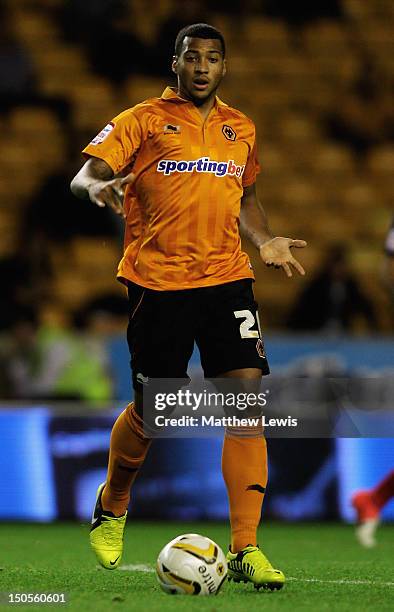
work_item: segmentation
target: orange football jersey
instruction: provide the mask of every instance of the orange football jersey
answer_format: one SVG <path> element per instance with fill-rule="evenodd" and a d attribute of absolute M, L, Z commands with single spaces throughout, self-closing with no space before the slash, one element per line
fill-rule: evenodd
<path fill-rule="evenodd" d="M 124 206 L 126 213 L 125 246 L 124 255 L 119 265 L 118 277 L 155 290 L 173 290 L 215 285 L 253 276 L 248 256 L 241 249 L 239 230 L 240 203 L 244 187 L 254 184 L 259 167 L 256 149 L 255 128 L 253 122 L 239 111 L 230 107 L 217 98 L 214 106 L 205 122 L 193 103 L 182 98 L 171 88 L 166 88 L 161 97 L 147 100 L 123 112 L 104 128 L 83 151 L 84 155 L 97 157 L 107 162 L 115 173 L 131 168 L 136 177 L 135 183 L 126 189 Z"/>

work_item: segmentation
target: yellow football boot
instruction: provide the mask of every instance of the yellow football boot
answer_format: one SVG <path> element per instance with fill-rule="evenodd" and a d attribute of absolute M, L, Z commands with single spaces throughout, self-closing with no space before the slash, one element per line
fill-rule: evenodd
<path fill-rule="evenodd" d="M 120 563 L 123 549 L 123 538 L 127 515 L 127 511 L 122 517 L 115 517 L 113 513 L 108 511 L 103 510 L 101 503 L 101 497 L 105 484 L 104 482 L 98 487 L 96 501 L 91 523 L 90 540 L 91 546 L 99 563 L 105 568 L 111 570 L 116 569 Z"/>
<path fill-rule="evenodd" d="M 285 576 L 280 570 L 274 569 L 268 560 L 258 546 L 249 545 L 237 553 L 227 552 L 228 575 L 228 579 L 237 582 L 252 582 L 256 589 L 262 588 L 273 590 L 278 590 L 282 588 L 285 582 Z"/>

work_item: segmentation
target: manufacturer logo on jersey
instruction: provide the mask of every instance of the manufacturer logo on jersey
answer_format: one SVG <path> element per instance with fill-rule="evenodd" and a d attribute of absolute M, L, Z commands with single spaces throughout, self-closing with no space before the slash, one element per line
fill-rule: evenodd
<path fill-rule="evenodd" d="M 103 128 L 99 134 L 95 136 L 95 137 L 91 142 L 92 145 L 98 145 L 102 143 L 108 136 L 111 133 L 115 126 L 113 122 L 110 122 Z"/>
<path fill-rule="evenodd" d="M 245 165 L 236 165 L 232 159 L 225 162 L 220 162 L 212 160 L 208 157 L 203 157 L 196 160 L 160 160 L 157 165 L 157 171 L 167 176 L 176 172 L 181 173 L 190 173 L 194 172 L 201 173 L 208 173 L 213 174 L 218 177 L 223 177 L 227 175 L 240 178 L 245 170 Z"/>
<path fill-rule="evenodd" d="M 222 130 L 223 135 L 224 133 L 225 138 L 231 141 L 235 141 L 236 139 L 236 134 L 234 130 L 231 126 L 227 125 L 223 125 Z"/>
<path fill-rule="evenodd" d="M 164 127 L 164 134 L 178 134 L 181 132 L 181 128 L 179 125 L 167 124 Z"/>

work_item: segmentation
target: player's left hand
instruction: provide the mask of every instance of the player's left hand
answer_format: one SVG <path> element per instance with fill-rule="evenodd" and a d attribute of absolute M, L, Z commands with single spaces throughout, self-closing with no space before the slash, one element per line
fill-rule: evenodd
<path fill-rule="evenodd" d="M 288 277 L 292 277 L 292 271 L 291 266 L 298 271 L 300 275 L 305 275 L 305 271 L 301 264 L 294 258 L 290 250 L 292 247 L 299 248 L 303 248 L 308 244 L 303 240 L 295 240 L 290 238 L 280 237 L 276 237 L 261 245 L 259 250 L 262 261 L 268 266 L 273 266 L 277 268 L 282 268 Z"/>

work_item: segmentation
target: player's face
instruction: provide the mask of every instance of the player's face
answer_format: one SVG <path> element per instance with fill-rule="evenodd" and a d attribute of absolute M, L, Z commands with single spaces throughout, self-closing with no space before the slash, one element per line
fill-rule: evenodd
<path fill-rule="evenodd" d="M 214 95 L 226 71 L 226 67 L 220 40 L 185 37 L 182 47 L 182 51 L 179 56 L 175 56 L 172 66 L 172 70 L 177 74 L 178 80 L 179 94 L 186 98 L 193 100 L 197 105 L 202 104 L 209 98 Z"/>

